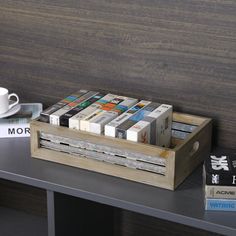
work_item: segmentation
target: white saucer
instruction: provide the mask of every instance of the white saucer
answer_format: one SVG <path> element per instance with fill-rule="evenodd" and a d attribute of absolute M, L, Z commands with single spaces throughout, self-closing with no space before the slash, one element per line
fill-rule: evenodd
<path fill-rule="evenodd" d="M 15 114 L 20 110 L 21 106 L 22 105 L 18 104 L 16 105 L 6 112 L 2 114 L 0 114 L 0 118 L 3 118 L 11 116 Z"/>

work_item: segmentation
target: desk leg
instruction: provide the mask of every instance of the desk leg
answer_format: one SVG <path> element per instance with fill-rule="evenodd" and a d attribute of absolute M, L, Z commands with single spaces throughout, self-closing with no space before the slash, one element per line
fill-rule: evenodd
<path fill-rule="evenodd" d="M 54 196 L 54 192 L 49 190 L 47 190 L 47 208 L 48 214 L 47 212 L 48 226 L 48 236 L 55 236 L 55 215 Z"/>

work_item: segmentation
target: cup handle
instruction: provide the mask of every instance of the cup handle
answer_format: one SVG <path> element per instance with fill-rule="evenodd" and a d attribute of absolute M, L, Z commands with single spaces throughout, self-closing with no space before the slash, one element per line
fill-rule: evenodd
<path fill-rule="evenodd" d="M 11 97 L 15 97 L 16 99 L 16 101 L 12 104 L 9 105 L 9 109 L 11 109 L 11 108 L 19 103 L 19 98 L 17 94 L 13 93 L 11 93 L 10 95 L 9 93 L 8 99 L 10 100 Z"/>

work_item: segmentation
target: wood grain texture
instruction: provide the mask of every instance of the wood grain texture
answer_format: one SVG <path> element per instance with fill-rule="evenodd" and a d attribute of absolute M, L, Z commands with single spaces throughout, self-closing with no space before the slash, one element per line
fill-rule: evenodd
<path fill-rule="evenodd" d="M 32 214 L 45 217 L 47 216 L 47 208 L 46 195 L 46 191 L 41 189 L 26 185 L 1 179 L 0 180 L 0 206 L 8 207 L 22 211 Z"/>
<path fill-rule="evenodd" d="M 67 0 L 39 0 L 0 0 L 0 86 L 5 86 L 18 93 L 23 101 L 36 101 L 43 102 L 46 107 L 79 88 L 99 89 L 173 104 L 176 111 L 208 116 L 214 118 L 214 130 L 215 144 L 226 147 L 235 148 L 236 129 L 236 16 L 236 2 L 232 0 L 183 0 L 179 1 L 161 0 L 110 0 Z"/>
<path fill-rule="evenodd" d="M 174 236 L 181 236 L 185 235 L 198 236 L 220 236 L 220 234 L 212 233 L 204 230 L 198 229 L 180 224 L 144 215 L 123 210 L 123 211 L 116 210 L 114 216 L 115 214 L 115 222 L 116 222 L 114 230 L 115 232 L 114 236 L 144 236 L 142 235 L 151 236 L 163 235 Z"/>

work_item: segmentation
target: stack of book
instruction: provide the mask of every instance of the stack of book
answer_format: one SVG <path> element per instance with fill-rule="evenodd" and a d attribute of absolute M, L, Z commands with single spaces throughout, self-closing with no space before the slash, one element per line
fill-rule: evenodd
<path fill-rule="evenodd" d="M 225 156 L 218 156 L 212 155 L 205 161 L 203 171 L 203 178 L 205 190 L 205 210 L 232 211 L 236 211 L 236 157 L 235 152 L 234 154 Z"/>
<path fill-rule="evenodd" d="M 109 93 L 107 94 L 97 91 L 79 90 L 43 111 L 40 116 L 40 121 L 49 123 L 53 125 L 66 127 L 77 130 L 86 131 L 92 133 L 118 138 L 130 140 L 130 141 L 146 143 L 165 147 L 169 147 L 171 142 L 172 109 L 173 111 L 172 105 L 160 104 L 155 102 L 143 100 L 139 101 L 138 99 Z"/>

